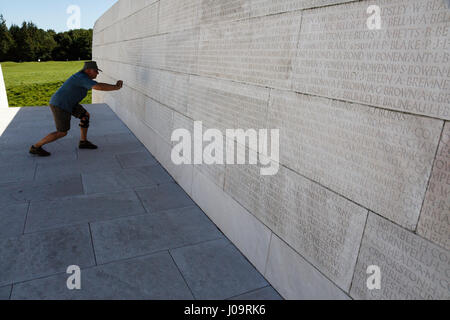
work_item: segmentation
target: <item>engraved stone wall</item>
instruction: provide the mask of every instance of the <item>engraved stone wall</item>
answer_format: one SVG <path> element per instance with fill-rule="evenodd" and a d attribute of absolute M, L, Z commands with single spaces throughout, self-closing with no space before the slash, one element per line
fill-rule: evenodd
<path fill-rule="evenodd" d="M 450 2 L 446 0 L 120 0 L 98 20 L 94 28 L 93 57 L 104 71 L 97 80 L 108 82 L 124 80 L 124 89 L 116 92 L 93 92 L 94 102 L 106 102 L 212 219 L 226 234 L 243 236 L 247 239 L 267 239 L 270 232 L 272 241 L 263 246 L 247 241 L 238 241 L 236 245 L 258 269 L 285 298 L 422 299 L 449 299 L 450 267 L 450 45 Z M 275 176 L 261 176 L 259 164 L 173 164 L 170 159 L 171 148 L 178 144 L 170 139 L 173 130 L 183 128 L 194 134 L 194 121 L 203 121 L 203 130 L 218 129 L 223 133 L 228 129 L 280 129 L 280 158 L 270 159 L 280 168 Z M 377 265 L 381 273 L 381 289 L 369 290 L 367 267 Z M 377 18 L 373 5 L 379 7 L 380 29 L 368 28 Z M 204 148 L 210 143 L 191 136 L 192 150 L 196 142 Z M 255 151 L 237 143 L 237 152 L 248 154 Z M 229 149 L 225 138 L 220 153 L 224 158 Z M 242 234 L 243 225 L 253 225 L 246 235 Z M 186 160 L 193 160 L 192 154 L 185 154 Z"/>
<path fill-rule="evenodd" d="M 279 88 L 291 88 L 291 62 L 295 55 L 301 18 L 301 13 L 295 12 L 265 17 L 222 23 L 201 27 L 198 62 L 198 73 L 202 75 Z"/>
<path fill-rule="evenodd" d="M 374 214 L 370 213 L 363 239 L 351 291 L 352 297 L 359 299 L 450 299 L 450 285 L 449 281 L 450 263 L 450 255 L 448 251 Z M 381 276 L 381 290 L 367 290 L 365 272 L 368 265 L 378 265 L 382 271 Z"/>
<path fill-rule="evenodd" d="M 444 128 L 438 152 L 434 164 L 432 175 L 429 184 L 418 227 L 418 234 L 440 245 L 450 251 L 450 122 L 447 122 Z"/>
<path fill-rule="evenodd" d="M 294 66 L 294 87 L 296 91 L 367 104 L 412 113 L 421 114 L 450 120 L 450 12 L 445 0 L 424 1 L 420 0 L 377 0 L 370 3 L 380 5 L 382 20 L 382 30 L 368 30 L 366 9 L 369 2 L 365 1 L 305 11 L 303 18 L 297 57 Z"/>
<path fill-rule="evenodd" d="M 442 121 L 395 112 L 313 96 L 272 90 L 268 119 L 268 125 L 280 129 L 281 163 L 380 214 L 412 230 L 416 227 L 428 180 L 442 127 Z"/>
<path fill-rule="evenodd" d="M 226 171 L 225 190 L 252 213 L 281 238 L 288 242 L 304 257 L 312 263 L 327 276 L 345 290 L 349 289 L 355 263 L 367 214 L 366 210 L 317 184 L 283 167 L 276 176 L 260 177 L 258 167 L 249 165 L 228 165 Z"/>

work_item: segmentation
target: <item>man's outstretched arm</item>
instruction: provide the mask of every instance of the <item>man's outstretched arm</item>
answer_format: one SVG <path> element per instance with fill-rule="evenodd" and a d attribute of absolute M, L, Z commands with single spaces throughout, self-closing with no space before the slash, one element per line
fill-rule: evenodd
<path fill-rule="evenodd" d="M 119 90 L 121 89 L 123 85 L 123 81 L 119 81 L 114 85 L 103 83 L 99 83 L 93 86 L 92 89 L 98 90 L 101 91 L 112 91 Z"/>

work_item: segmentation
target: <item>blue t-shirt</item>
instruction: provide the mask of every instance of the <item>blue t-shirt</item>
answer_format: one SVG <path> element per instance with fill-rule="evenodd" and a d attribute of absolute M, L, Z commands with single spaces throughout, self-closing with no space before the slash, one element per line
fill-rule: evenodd
<path fill-rule="evenodd" d="M 97 82 L 89 78 L 87 74 L 81 71 L 80 71 L 69 78 L 56 92 L 51 98 L 50 103 L 51 105 L 56 106 L 68 112 L 72 113 L 73 108 L 77 105 L 87 96 L 88 90 L 92 89 L 93 86 L 97 84 Z"/>

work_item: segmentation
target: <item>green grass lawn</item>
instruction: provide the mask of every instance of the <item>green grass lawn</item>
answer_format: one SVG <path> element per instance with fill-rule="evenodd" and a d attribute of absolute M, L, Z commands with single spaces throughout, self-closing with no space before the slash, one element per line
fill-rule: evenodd
<path fill-rule="evenodd" d="M 48 106 L 51 97 L 64 82 L 73 74 L 82 69 L 84 61 L 53 62 L 26 62 L 22 63 L 6 62 L 1 63 L 7 92 L 9 107 L 38 106 Z M 81 103 L 90 104 L 92 100 L 91 95 L 91 90 L 88 95 Z"/>

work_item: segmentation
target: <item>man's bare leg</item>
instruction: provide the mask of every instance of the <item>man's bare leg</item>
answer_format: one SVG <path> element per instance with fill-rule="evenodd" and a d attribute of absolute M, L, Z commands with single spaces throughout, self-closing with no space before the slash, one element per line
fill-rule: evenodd
<path fill-rule="evenodd" d="M 86 128 L 80 127 L 81 135 L 80 141 L 87 141 L 87 136 L 88 128 Z M 87 112 L 86 110 L 86 114 L 89 118 L 90 116 L 89 112 Z M 84 119 L 86 118 L 82 118 L 82 120 Z"/>
<path fill-rule="evenodd" d="M 87 136 L 88 128 L 80 128 L 81 134 L 81 136 L 80 140 L 83 141 L 87 141 Z"/>
<path fill-rule="evenodd" d="M 39 148 L 43 146 L 44 145 L 48 144 L 66 136 L 67 134 L 67 132 L 54 132 L 52 133 L 51 133 L 34 145 L 34 147 Z"/>

